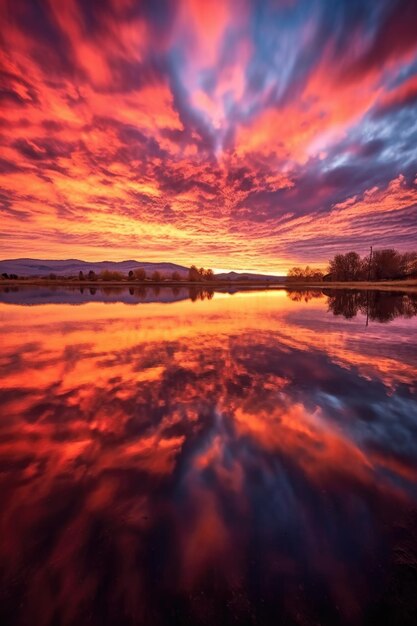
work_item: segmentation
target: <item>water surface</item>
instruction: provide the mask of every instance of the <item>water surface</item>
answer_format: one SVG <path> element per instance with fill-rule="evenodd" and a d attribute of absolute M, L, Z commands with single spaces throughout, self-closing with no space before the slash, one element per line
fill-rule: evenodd
<path fill-rule="evenodd" d="M 18 625 L 313 624 L 414 624 L 416 619 L 417 507 L 417 295 L 349 291 L 217 293 L 162 290 L 99 290 L 18 288 L 0 291 L 0 509 L 0 624 Z"/>

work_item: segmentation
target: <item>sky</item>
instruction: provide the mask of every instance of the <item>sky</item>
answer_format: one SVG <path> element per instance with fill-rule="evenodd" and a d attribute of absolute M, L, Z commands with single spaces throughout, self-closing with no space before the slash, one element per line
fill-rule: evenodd
<path fill-rule="evenodd" d="M 27 257 L 59 259 L 168 261 L 214 268 L 283 273 L 296 264 L 324 267 L 335 253 L 353 250 L 366 254 L 370 245 L 408 250 L 417 249 L 417 2 L 413 0 L 142 0 L 0 0 L 0 258 Z"/>

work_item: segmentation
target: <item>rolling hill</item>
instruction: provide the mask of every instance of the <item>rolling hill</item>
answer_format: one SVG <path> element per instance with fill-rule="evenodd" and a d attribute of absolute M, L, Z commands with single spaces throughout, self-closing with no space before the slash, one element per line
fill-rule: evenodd
<path fill-rule="evenodd" d="M 155 271 L 159 271 L 162 275 L 169 275 L 176 270 L 182 278 L 188 277 L 188 267 L 166 262 L 159 263 L 135 261 L 136 260 L 90 262 L 77 259 L 57 260 L 46 260 L 27 258 L 0 260 L 0 274 L 15 274 L 20 277 L 39 277 L 46 276 L 52 273 L 59 277 L 77 276 L 81 270 L 86 276 L 91 269 L 97 274 L 103 270 L 118 271 L 124 274 L 128 274 L 132 270 L 143 268 L 148 275 Z M 268 282 L 286 279 L 282 276 L 274 276 L 252 273 L 231 271 L 215 274 L 216 278 L 229 281 L 246 280 Z"/>
<path fill-rule="evenodd" d="M 19 276 L 43 276 L 53 273 L 59 276 L 76 276 L 82 270 L 86 275 L 91 270 L 98 273 L 104 270 L 118 271 L 127 274 L 131 270 L 143 268 L 148 274 L 156 270 L 166 274 L 177 271 L 183 276 L 188 275 L 188 268 L 183 266 L 171 263 L 163 263 L 141 262 L 130 260 L 117 262 L 111 261 L 93 262 L 89 262 L 76 259 L 60 260 L 40 260 L 27 258 L 0 260 L 0 273 L 15 274 Z"/>

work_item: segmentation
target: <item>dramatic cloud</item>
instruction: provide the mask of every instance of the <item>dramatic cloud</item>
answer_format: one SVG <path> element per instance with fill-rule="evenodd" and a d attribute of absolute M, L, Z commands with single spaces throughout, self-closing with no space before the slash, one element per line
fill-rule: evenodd
<path fill-rule="evenodd" d="M 67 2 L 16 0 L 0 0 L 1 38 L 0 65 L 0 202 L 2 257 L 23 256 L 166 260 L 218 267 L 282 272 L 297 261 L 324 264 L 334 251 L 367 250 L 370 244 L 413 249 L 417 230 L 417 33 L 417 6 L 414 0 L 331 1 L 327 0 L 230 0 L 213 4 L 200 0 Z"/>

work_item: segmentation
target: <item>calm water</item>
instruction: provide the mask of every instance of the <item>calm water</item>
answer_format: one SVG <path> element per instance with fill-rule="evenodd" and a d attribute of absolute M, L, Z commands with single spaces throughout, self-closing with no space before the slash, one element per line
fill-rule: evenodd
<path fill-rule="evenodd" d="M 0 624 L 5 625 L 123 625 L 324 624 L 416 624 L 417 612 L 417 295 L 347 292 L 190 293 L 186 290 L 101 291 L 37 288 L 0 291 L 0 493 Z"/>

